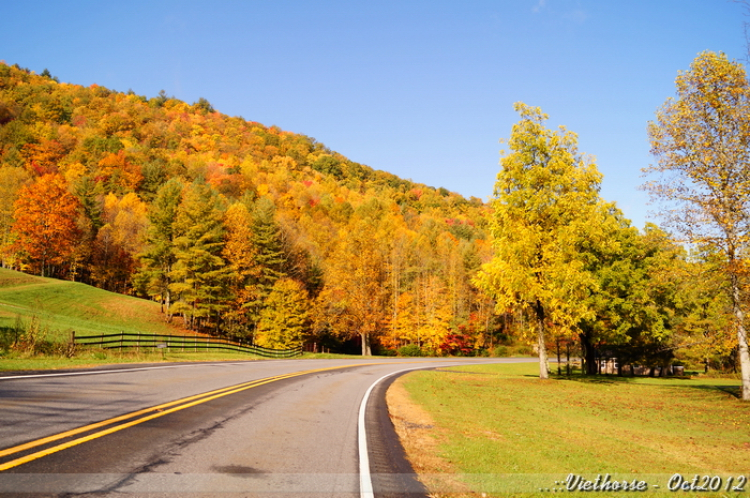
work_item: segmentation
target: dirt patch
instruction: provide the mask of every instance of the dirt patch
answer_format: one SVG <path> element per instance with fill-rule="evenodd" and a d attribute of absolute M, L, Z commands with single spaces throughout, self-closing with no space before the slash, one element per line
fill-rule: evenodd
<path fill-rule="evenodd" d="M 390 417 L 407 457 L 419 479 L 431 492 L 429 496 L 435 498 L 477 496 L 470 492 L 468 486 L 452 477 L 458 472 L 451 463 L 439 455 L 439 447 L 444 436 L 442 430 L 436 426 L 430 414 L 412 400 L 409 394 L 403 386 L 403 376 L 390 386 L 386 394 L 386 400 Z"/>

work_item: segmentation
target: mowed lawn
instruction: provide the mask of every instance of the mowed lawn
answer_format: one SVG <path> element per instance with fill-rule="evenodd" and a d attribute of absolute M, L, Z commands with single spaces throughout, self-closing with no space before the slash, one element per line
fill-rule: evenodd
<path fill-rule="evenodd" d="M 738 400 L 739 379 L 664 379 L 604 377 L 539 380 L 537 364 L 493 364 L 413 373 L 399 380 L 413 401 L 428 412 L 433 421 L 421 431 L 434 440 L 436 451 L 441 460 L 423 465 L 417 450 L 410 457 L 432 487 L 433 496 L 462 496 L 461 489 L 491 496 L 546 496 L 557 493 L 605 496 L 708 496 L 750 496 L 750 482 L 742 486 L 743 493 L 734 489 L 750 476 L 750 404 Z M 578 484 L 608 475 L 610 481 L 643 481 L 649 490 L 640 492 L 606 490 L 570 493 L 565 481 L 571 473 L 580 477 Z M 668 491 L 669 485 L 689 486 L 696 475 L 699 479 L 691 491 Z M 695 489 L 702 484 L 722 490 L 716 493 Z M 455 482 L 468 484 L 464 488 Z"/>
<path fill-rule="evenodd" d="M 139 332 L 172 334 L 182 332 L 177 326 L 165 323 L 158 304 L 154 302 L 109 292 L 79 283 L 33 276 L 5 269 L 0 269 L 0 329 L 8 329 L 16 327 L 19 320 L 26 326 L 34 317 L 43 331 L 47 329 L 47 339 L 64 341 L 69 338 L 70 330 L 80 334 L 130 332 Z"/>

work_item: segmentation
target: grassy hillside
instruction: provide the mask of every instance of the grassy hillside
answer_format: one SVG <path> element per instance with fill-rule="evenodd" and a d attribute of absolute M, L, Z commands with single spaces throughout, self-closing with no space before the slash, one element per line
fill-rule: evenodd
<path fill-rule="evenodd" d="M 14 330 L 20 321 L 26 326 L 36 317 L 42 330 L 47 330 L 47 339 L 64 341 L 73 330 L 80 334 L 120 332 L 177 333 L 183 331 L 176 326 L 165 323 L 157 303 L 110 292 L 79 283 L 39 277 L 5 269 L 0 269 L 0 330 L 7 331 Z"/>

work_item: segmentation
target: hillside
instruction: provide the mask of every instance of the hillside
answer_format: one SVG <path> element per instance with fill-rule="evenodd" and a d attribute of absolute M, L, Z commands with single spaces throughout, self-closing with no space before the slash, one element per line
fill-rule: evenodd
<path fill-rule="evenodd" d="M 310 137 L 219 113 L 204 98 L 191 105 L 161 93 L 153 98 L 101 88 L 59 82 L 45 71 L 42 76 L 16 66 L 0 65 L 0 266 L 33 274 L 77 281 L 120 293 L 151 298 L 188 328 L 233 337 L 250 337 L 263 346 L 286 347 L 306 340 L 361 348 L 362 352 L 411 344 L 434 350 L 481 346 L 492 342 L 491 301 L 473 286 L 472 279 L 482 261 L 492 257 L 484 230 L 486 206 L 478 199 L 466 199 L 443 188 L 428 187 L 355 162 Z"/>
<path fill-rule="evenodd" d="M 48 329 L 50 338 L 61 340 L 67 339 L 69 332 L 73 330 L 80 334 L 125 332 L 178 333 L 183 330 L 165 323 L 158 304 L 150 301 L 122 295 L 78 283 L 34 276 L 6 269 L 0 269 L 0 330 L 14 329 L 19 319 L 26 325 L 35 317 L 42 329 Z"/>

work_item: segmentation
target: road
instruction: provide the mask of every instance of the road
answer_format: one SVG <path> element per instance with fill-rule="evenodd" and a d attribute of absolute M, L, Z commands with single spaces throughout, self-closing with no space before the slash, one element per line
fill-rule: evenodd
<path fill-rule="evenodd" d="M 0 496 L 114 496 L 173 497 L 200 496 L 347 497 L 374 496 L 425 496 L 425 489 L 414 479 L 398 445 L 384 407 L 383 396 L 389 380 L 376 382 L 388 375 L 408 370 L 497 360 L 394 359 L 390 360 L 296 360 L 174 364 L 98 369 L 82 372 L 0 377 Z M 364 409 L 363 398 L 376 383 Z"/>

